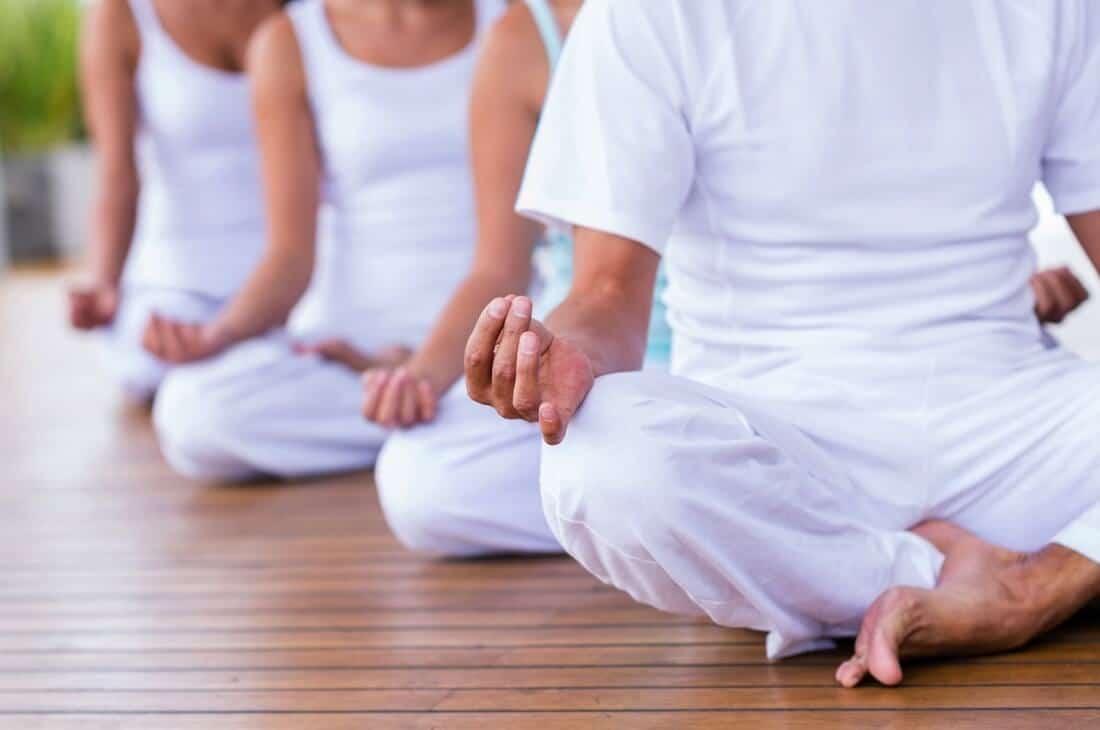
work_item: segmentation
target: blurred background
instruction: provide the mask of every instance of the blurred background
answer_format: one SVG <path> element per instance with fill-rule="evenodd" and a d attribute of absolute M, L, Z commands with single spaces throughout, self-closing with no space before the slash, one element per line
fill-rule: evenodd
<path fill-rule="evenodd" d="M 86 0 L 0 0 L 0 275 L 13 265 L 37 265 L 69 262 L 81 257 L 89 207 L 93 191 L 93 158 L 81 120 L 77 63 L 77 47 L 82 10 Z M 1035 197 L 1041 213 L 1040 223 L 1032 236 L 1042 267 L 1069 264 L 1095 296 L 1100 300 L 1100 280 L 1070 234 L 1063 220 L 1054 214 L 1046 194 L 1039 188 Z M 1100 305 L 1093 301 L 1054 333 L 1068 345 L 1090 358 L 1100 359 Z"/>

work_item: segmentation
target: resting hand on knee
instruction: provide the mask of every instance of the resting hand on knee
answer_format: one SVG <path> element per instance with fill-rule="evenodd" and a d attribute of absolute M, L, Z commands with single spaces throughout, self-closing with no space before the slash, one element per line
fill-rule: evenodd
<path fill-rule="evenodd" d="M 430 380 L 415 373 L 406 367 L 394 368 L 379 367 L 368 370 L 363 374 L 364 397 L 363 414 L 366 419 L 388 428 L 406 428 L 433 421 L 437 414 L 439 394 Z"/>
<path fill-rule="evenodd" d="M 468 342 L 465 357 L 465 370 L 468 394 L 477 402 L 494 407 L 503 418 L 537 422 L 547 443 L 553 445 L 560 443 L 564 438 L 569 422 L 591 389 L 594 381 L 594 369 L 587 355 L 576 345 L 556 337 L 537 320 L 532 319 L 532 303 L 527 297 L 495 298 L 482 313 Z"/>
<path fill-rule="evenodd" d="M 228 347 L 230 340 L 219 333 L 218 329 L 208 324 L 186 323 L 166 318 L 154 313 L 146 326 L 142 339 L 142 346 L 154 356 L 165 362 L 180 364 L 204 360 L 222 351 Z"/>
<path fill-rule="evenodd" d="M 89 286 L 74 286 L 69 291 L 69 315 L 71 324 L 75 329 L 88 330 L 108 325 L 113 321 L 118 310 L 119 296 L 117 287 L 106 285 L 93 285 Z"/>

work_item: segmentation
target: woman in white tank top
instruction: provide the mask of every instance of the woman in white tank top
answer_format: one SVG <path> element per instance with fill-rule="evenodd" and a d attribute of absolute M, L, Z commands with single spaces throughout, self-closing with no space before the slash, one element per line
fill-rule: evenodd
<path fill-rule="evenodd" d="M 264 474 L 290 478 L 370 467 L 388 431 L 359 417 L 359 370 L 403 358 L 425 335 L 471 261 L 476 227 L 467 151 L 467 99 L 480 37 L 504 6 L 502 0 L 440 0 L 432 3 L 395 0 L 299 0 L 260 29 L 250 53 L 268 205 L 269 242 L 263 258 L 242 290 L 218 316 L 198 326 L 158 317 L 151 328 L 150 349 L 170 361 L 196 363 L 173 372 L 158 395 L 154 416 L 164 453 L 176 470 L 196 478 L 234 481 Z"/>
<path fill-rule="evenodd" d="M 140 339 L 152 313 L 193 321 L 208 319 L 237 290 L 259 257 L 265 236 L 258 161 L 246 78 L 243 72 L 245 47 L 255 27 L 282 4 L 277 0 L 254 0 L 183 2 L 179 0 L 102 0 L 89 11 L 82 55 L 86 115 L 98 148 L 98 193 L 94 214 L 90 283 L 70 292 L 70 319 L 79 329 L 107 328 L 110 364 L 126 391 L 138 399 L 151 398 L 168 366 L 143 350 Z"/>

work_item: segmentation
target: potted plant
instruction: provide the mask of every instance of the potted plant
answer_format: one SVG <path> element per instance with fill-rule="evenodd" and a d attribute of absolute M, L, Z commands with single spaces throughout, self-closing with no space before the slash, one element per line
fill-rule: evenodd
<path fill-rule="evenodd" d="M 83 170 L 58 168 L 75 155 L 63 149 L 80 138 L 81 130 L 77 73 L 77 48 L 81 11 L 79 0 L 0 0 L 0 143 L 5 191 L 0 208 L 7 218 L 7 258 L 16 261 L 51 259 L 67 252 L 73 244 L 63 238 L 72 236 L 75 227 L 68 223 L 74 214 L 83 216 L 83 211 L 62 210 L 73 206 L 66 200 L 59 207 L 57 198 L 74 198 L 73 189 L 88 188 L 90 175 Z"/>

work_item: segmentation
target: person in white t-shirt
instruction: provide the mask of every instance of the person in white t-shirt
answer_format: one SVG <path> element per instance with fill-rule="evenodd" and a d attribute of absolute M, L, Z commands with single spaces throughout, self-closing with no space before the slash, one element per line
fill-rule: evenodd
<path fill-rule="evenodd" d="M 589 0 L 578 18 L 550 92 L 517 208 L 545 222 L 576 226 L 576 275 L 569 297 L 541 324 L 513 299 L 497 298 L 485 309 L 467 345 L 466 374 L 470 396 L 509 416 L 539 423 L 545 443 L 540 487 L 548 523 L 565 548 L 595 575 L 653 606 L 765 631 L 770 658 L 828 647 L 833 638 L 858 635 L 855 657 L 838 669 L 838 681 L 852 687 L 870 673 L 888 685 L 902 681 L 900 659 L 909 655 L 996 651 L 1020 645 L 1064 619 L 1100 592 L 1100 453 L 1091 442 L 1100 429 L 1100 366 L 1080 360 L 1043 337 L 1029 280 L 1036 266 L 1026 235 L 1037 219 L 1030 192 L 1041 179 L 1095 264 L 1100 260 L 1100 8 L 1087 0 L 1047 3 L 898 0 L 891 3 Z M 668 266 L 673 375 L 635 372 L 642 360 L 652 283 L 662 255 Z"/>

